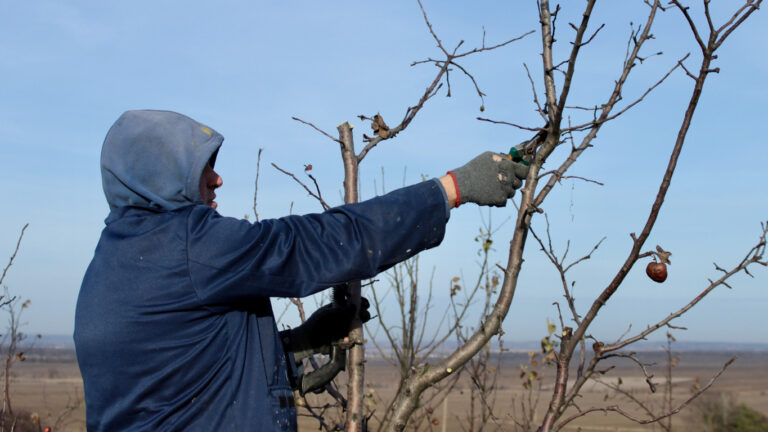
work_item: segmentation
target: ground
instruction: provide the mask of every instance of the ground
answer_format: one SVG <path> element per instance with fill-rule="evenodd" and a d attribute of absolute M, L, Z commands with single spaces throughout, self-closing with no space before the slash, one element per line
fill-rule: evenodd
<path fill-rule="evenodd" d="M 82 384 L 73 351 L 69 350 L 47 350 L 28 355 L 27 360 L 13 366 L 11 375 L 12 407 L 15 412 L 26 412 L 38 414 L 42 427 L 58 424 L 53 432 L 84 431 L 85 406 L 82 402 Z M 690 390 L 696 378 L 703 385 L 734 355 L 740 357 L 709 391 L 715 393 L 731 395 L 737 400 L 768 416 L 768 352 L 681 352 L 679 365 L 674 369 L 674 402 L 679 403 L 690 397 Z M 493 404 L 495 419 L 488 423 L 488 429 L 512 430 L 512 402 L 525 394 L 519 378 L 519 365 L 527 360 L 526 353 L 511 353 L 505 355 L 499 392 Z M 624 388 L 643 400 L 659 406 L 664 378 L 664 352 L 644 352 L 638 354 L 644 361 L 657 364 L 652 368 L 659 390 L 652 396 L 639 369 L 624 361 L 616 363 L 616 367 L 607 374 L 605 381 L 616 382 L 621 375 Z M 462 379 L 445 403 L 433 407 L 433 416 L 440 423 L 431 430 L 449 432 L 466 430 L 461 425 L 466 416 L 469 404 L 469 380 Z M 649 431 L 662 429 L 654 425 L 639 425 L 614 414 L 593 413 L 572 424 L 567 431 L 615 431 Z M 367 365 L 367 385 L 377 396 L 386 400 L 394 393 L 397 375 L 389 364 L 379 359 L 370 359 Z M 578 405 L 583 409 L 618 404 L 629 406 L 622 400 L 610 395 L 605 401 L 606 388 L 598 384 L 587 385 Z M 691 410 L 687 409 L 674 417 L 673 426 L 676 431 L 696 430 L 692 423 Z M 543 383 L 537 415 L 542 416 L 551 393 L 547 391 L 552 381 L 550 372 L 543 373 Z M 302 431 L 317 430 L 317 423 L 314 419 L 302 416 L 299 423 Z"/>

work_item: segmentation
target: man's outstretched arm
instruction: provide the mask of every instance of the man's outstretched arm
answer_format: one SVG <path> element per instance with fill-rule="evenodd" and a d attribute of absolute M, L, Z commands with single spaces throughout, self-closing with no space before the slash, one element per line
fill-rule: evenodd
<path fill-rule="evenodd" d="M 191 278 L 201 300 L 208 304 L 231 305 L 251 297 L 302 297 L 331 286 L 352 280 L 368 278 L 424 250 L 438 245 L 442 240 L 447 217 L 446 210 L 468 202 L 484 205 L 503 206 L 521 184 L 528 168 L 487 151 L 441 178 L 411 186 L 359 203 L 336 207 L 324 213 L 267 220 L 254 224 L 241 220 L 222 217 L 210 208 L 194 207 L 189 214 L 187 243 Z"/>

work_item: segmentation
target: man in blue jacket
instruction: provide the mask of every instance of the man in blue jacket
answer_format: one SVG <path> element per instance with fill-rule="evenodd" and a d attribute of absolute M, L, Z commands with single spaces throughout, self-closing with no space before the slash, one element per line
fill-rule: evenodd
<path fill-rule="evenodd" d="M 528 168 L 488 152 L 441 178 L 427 181 L 357 204 L 339 206 L 323 213 L 256 222 L 223 217 L 216 212 L 215 191 L 223 182 L 213 168 L 223 137 L 212 129 L 176 112 L 146 110 L 125 112 L 110 129 L 104 141 L 101 158 L 102 181 L 110 212 L 92 261 L 84 277 L 77 304 L 74 339 L 85 389 L 88 431 L 223 431 L 296 430 L 296 415 L 292 393 L 296 359 L 321 350 L 345 331 L 354 310 L 321 308 L 307 323 L 280 336 L 270 306 L 270 297 L 303 297 L 348 281 L 369 278 L 391 266 L 441 242 L 450 208 L 465 202 L 503 206 L 525 176 Z"/>

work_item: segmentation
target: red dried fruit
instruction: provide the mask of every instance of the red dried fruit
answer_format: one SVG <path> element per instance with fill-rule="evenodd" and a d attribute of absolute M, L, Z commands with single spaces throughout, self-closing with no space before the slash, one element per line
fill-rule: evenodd
<path fill-rule="evenodd" d="M 665 263 L 654 262 L 650 262 L 646 268 L 646 273 L 652 280 L 656 282 L 661 283 L 665 281 L 667 277 L 667 269 Z"/>

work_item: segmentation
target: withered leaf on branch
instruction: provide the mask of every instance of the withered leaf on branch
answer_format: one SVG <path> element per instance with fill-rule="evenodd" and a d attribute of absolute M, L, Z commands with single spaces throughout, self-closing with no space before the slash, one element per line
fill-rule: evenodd
<path fill-rule="evenodd" d="M 377 113 L 373 118 L 371 125 L 371 127 L 375 135 L 377 135 L 384 139 L 388 139 L 390 129 L 383 119 L 380 114 Z"/>
<path fill-rule="evenodd" d="M 605 344 L 602 342 L 596 341 L 598 342 L 593 343 L 592 347 L 594 352 L 599 354 Z"/>
<path fill-rule="evenodd" d="M 669 259 L 669 257 L 673 253 L 663 250 L 658 244 L 656 247 L 657 252 L 656 254 L 661 262 L 665 264 L 671 265 L 671 263 Z"/>

